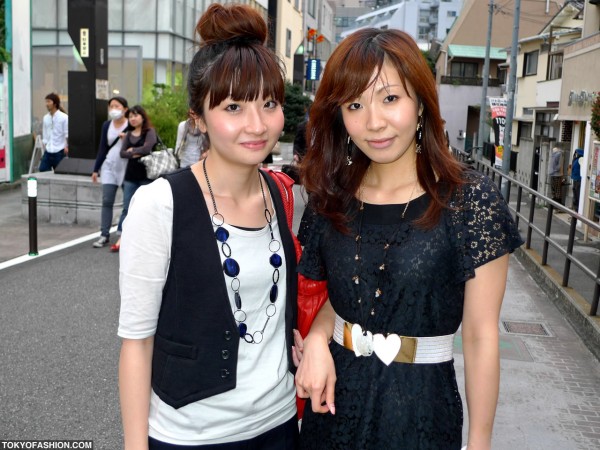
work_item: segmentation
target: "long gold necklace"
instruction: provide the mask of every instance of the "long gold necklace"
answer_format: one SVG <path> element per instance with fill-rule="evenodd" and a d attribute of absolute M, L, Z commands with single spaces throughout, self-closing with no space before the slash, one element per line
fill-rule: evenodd
<path fill-rule="evenodd" d="M 359 192 L 360 205 L 359 210 L 360 214 L 357 234 L 355 238 L 356 246 L 355 258 L 356 264 L 356 273 L 352 276 L 352 280 L 359 290 L 357 298 L 357 302 L 360 307 L 363 324 L 362 325 L 364 330 L 366 319 L 363 313 L 363 297 L 361 293 L 365 288 L 361 289 L 361 283 L 365 284 L 368 290 L 368 285 L 365 279 L 360 275 L 363 271 L 363 263 L 361 254 L 362 240 L 362 229 L 364 214 L 363 186 Z M 370 311 L 370 315 L 374 316 L 376 312 L 376 304 L 382 300 L 383 292 L 381 288 L 384 274 L 388 267 L 387 258 L 388 260 L 388 251 L 400 230 L 405 228 L 406 224 L 402 222 L 390 237 L 384 241 L 382 263 L 378 266 L 379 272 L 377 279 L 377 286 L 375 290 L 367 293 L 367 297 L 371 299 Z M 415 180 L 408 200 L 402 212 L 401 219 L 404 219 L 405 215 L 412 200 L 419 180 Z"/>

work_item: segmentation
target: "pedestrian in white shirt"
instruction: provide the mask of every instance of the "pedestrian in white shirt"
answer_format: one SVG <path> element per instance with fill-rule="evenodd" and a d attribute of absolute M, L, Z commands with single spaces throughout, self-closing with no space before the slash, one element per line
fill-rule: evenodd
<path fill-rule="evenodd" d="M 39 171 L 43 172 L 55 169 L 63 158 L 68 155 L 68 117 L 61 105 L 59 96 L 54 93 L 50 93 L 45 97 L 46 107 L 48 112 L 43 118 L 43 127 L 42 140 L 44 148 L 44 153 L 40 162 Z"/>

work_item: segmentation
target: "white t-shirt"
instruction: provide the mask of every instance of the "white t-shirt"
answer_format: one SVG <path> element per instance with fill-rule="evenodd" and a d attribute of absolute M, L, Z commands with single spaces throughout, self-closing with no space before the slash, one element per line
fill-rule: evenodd
<path fill-rule="evenodd" d="M 282 248 L 279 253 L 284 260 L 280 269 L 279 296 L 276 302 L 277 312 L 267 323 L 262 343 L 252 345 L 240 340 L 237 368 L 237 385 L 234 389 L 176 409 L 166 404 L 152 391 L 151 397 L 149 423 L 149 435 L 157 440 L 178 445 L 205 445 L 250 439 L 286 422 L 296 413 L 294 378 L 289 371 L 285 341 L 285 287 L 286 273 L 284 256 Z M 133 198 L 123 228 L 120 255 L 120 279 L 121 307 L 118 335 L 124 338 L 141 339 L 154 335 L 170 260 L 172 229 L 173 202 L 170 184 L 164 179 L 158 179 L 149 185 L 140 187 Z M 271 253 L 268 248 L 270 237 L 268 227 L 253 232 L 225 225 L 230 234 L 228 242 L 231 248 L 231 255 L 240 265 L 240 292 L 243 310 L 247 313 L 248 332 L 261 330 L 265 325 L 273 272 L 269 259 Z M 235 311 L 235 304 L 229 278 L 224 275 L 231 307 Z M 272 224 L 276 239 L 281 240 L 275 215 Z"/>

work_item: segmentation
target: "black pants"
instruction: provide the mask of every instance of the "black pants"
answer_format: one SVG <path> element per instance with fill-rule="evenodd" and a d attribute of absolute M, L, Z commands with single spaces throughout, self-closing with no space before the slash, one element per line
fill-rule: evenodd
<path fill-rule="evenodd" d="M 254 438 L 247 440 L 229 443 L 193 446 L 184 446 L 165 443 L 149 437 L 149 450 L 295 450 L 298 445 L 298 420 L 295 415 L 291 419 L 283 424 L 268 431 Z"/>

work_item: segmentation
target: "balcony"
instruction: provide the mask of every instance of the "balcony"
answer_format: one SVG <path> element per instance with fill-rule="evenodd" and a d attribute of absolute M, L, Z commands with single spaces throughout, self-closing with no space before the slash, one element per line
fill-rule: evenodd
<path fill-rule="evenodd" d="M 483 79 L 479 77 L 468 77 L 446 76 L 441 76 L 441 84 L 449 84 L 457 86 L 482 86 Z M 488 87 L 496 87 L 500 86 L 500 80 L 496 78 L 488 78 Z"/>

